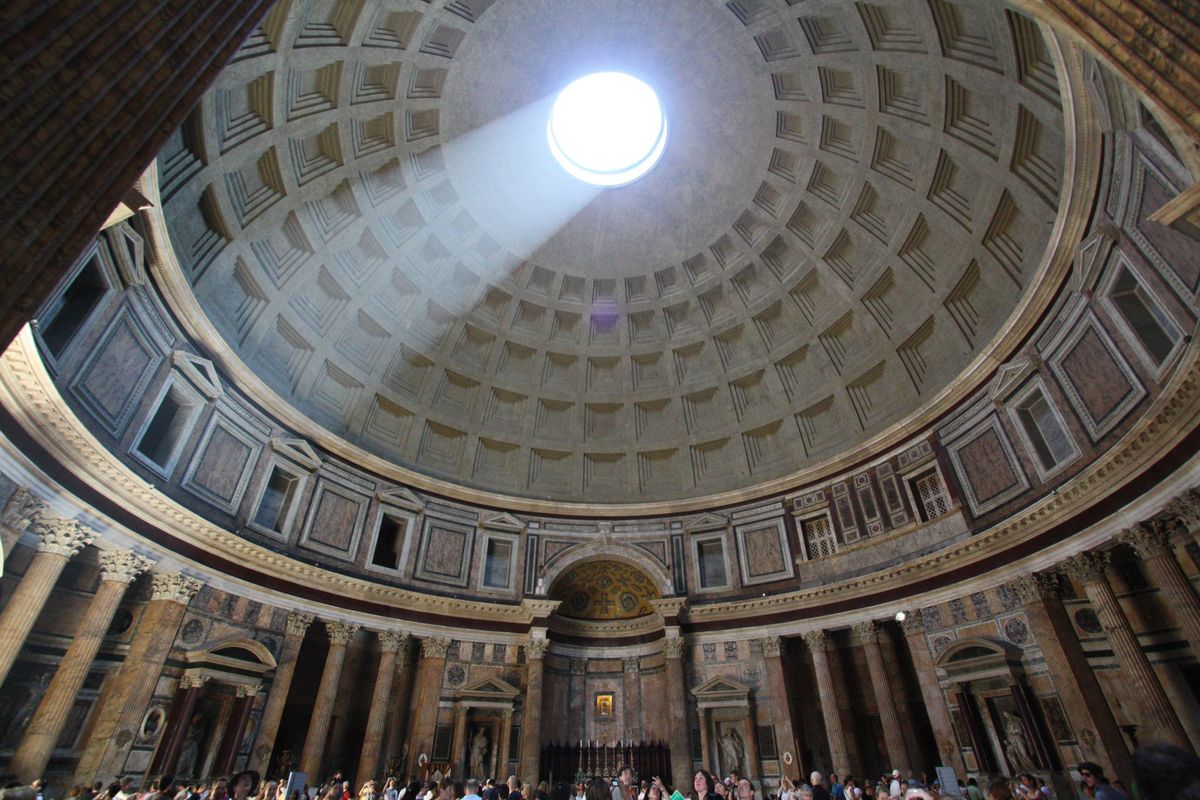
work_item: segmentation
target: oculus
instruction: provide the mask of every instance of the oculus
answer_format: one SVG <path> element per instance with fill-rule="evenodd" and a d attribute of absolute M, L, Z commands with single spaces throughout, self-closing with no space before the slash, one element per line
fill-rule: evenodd
<path fill-rule="evenodd" d="M 647 84 L 627 74 L 616 72 L 599 72 L 577 79 L 560 91 L 552 106 L 547 128 L 548 145 L 554 157 L 567 173 L 584 182 L 603 187 L 613 187 L 628 184 L 643 176 L 657 163 L 665 148 L 667 137 L 667 120 L 656 94 Z"/>

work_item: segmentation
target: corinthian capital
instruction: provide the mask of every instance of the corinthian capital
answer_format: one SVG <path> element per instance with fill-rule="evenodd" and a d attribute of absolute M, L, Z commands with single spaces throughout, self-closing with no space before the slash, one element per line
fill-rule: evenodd
<path fill-rule="evenodd" d="M 421 640 L 421 658 L 424 659 L 428 658 L 445 659 L 450 645 L 450 640 L 445 638 L 426 638 Z"/>
<path fill-rule="evenodd" d="M 22 531 L 38 516 L 45 510 L 46 506 L 45 502 L 25 487 L 19 487 L 9 498 L 0 517 L 0 523 L 16 531 Z"/>
<path fill-rule="evenodd" d="M 682 659 L 686 647 L 684 640 L 680 637 L 670 637 L 662 639 L 662 647 L 665 657 L 669 659 Z"/>
<path fill-rule="evenodd" d="M 1111 557 L 1107 551 L 1092 551 L 1078 554 L 1064 561 L 1060 566 L 1063 573 L 1083 584 L 1094 583 L 1105 579 L 1105 573 Z"/>
<path fill-rule="evenodd" d="M 817 629 L 802 632 L 801 636 L 810 652 L 816 652 L 825 653 L 827 645 L 827 633 L 823 630 Z"/>
<path fill-rule="evenodd" d="M 1171 553 L 1168 523 L 1163 520 L 1152 520 L 1135 526 L 1122 532 L 1118 538 L 1121 542 L 1130 546 L 1135 550 L 1140 558 L 1144 559 Z"/>
<path fill-rule="evenodd" d="M 357 633 L 361 626 L 357 624 L 353 624 L 340 621 L 326 621 L 325 624 L 331 646 L 346 646 L 352 637 Z"/>
<path fill-rule="evenodd" d="M 777 657 L 781 655 L 782 643 L 781 637 L 777 636 L 768 636 L 759 640 L 764 656 L 769 657 Z"/>
<path fill-rule="evenodd" d="M 524 645 L 527 660 L 539 659 L 544 658 L 549 649 L 550 643 L 547 639 L 534 639 L 530 638 Z"/>
<path fill-rule="evenodd" d="M 868 620 L 856 623 L 852 627 L 852 632 L 859 642 L 868 643 L 878 642 L 878 630 L 875 621 Z"/>
<path fill-rule="evenodd" d="M 164 600 L 187 605 L 202 586 L 202 582 L 194 578 L 177 573 L 169 572 L 155 572 L 151 578 L 152 601 Z"/>
<path fill-rule="evenodd" d="M 77 554 L 86 546 L 91 544 L 96 535 L 95 531 L 76 520 L 63 518 L 43 511 L 35 515 L 31 528 L 42 540 L 37 547 L 38 551 L 55 554 L 69 558 Z"/>
<path fill-rule="evenodd" d="M 109 550 L 100 552 L 99 559 L 101 566 L 101 580 L 130 584 L 139 574 L 150 570 L 153 566 L 153 562 L 148 559 L 129 550 Z"/>
<path fill-rule="evenodd" d="M 1035 604 L 1044 599 L 1052 599 L 1060 594 L 1061 587 L 1058 573 L 1034 573 L 1026 578 L 1014 581 L 1009 584 L 1009 588 L 1015 593 L 1023 605 L 1027 606 Z"/>
<path fill-rule="evenodd" d="M 314 615 L 294 610 L 288 613 L 286 621 L 286 634 L 290 637 L 303 637 L 314 619 Z"/>
<path fill-rule="evenodd" d="M 900 623 L 903 633 L 908 636 L 916 634 L 924 634 L 925 627 L 923 617 L 919 611 L 907 611 Z"/>
<path fill-rule="evenodd" d="M 1166 512 L 1183 523 L 1189 532 L 1194 532 L 1200 528 L 1200 493 L 1195 489 L 1191 489 L 1176 497 L 1167 505 Z"/>
<path fill-rule="evenodd" d="M 404 632 L 391 630 L 385 630 L 378 633 L 381 650 L 384 652 L 399 652 L 401 649 L 411 638 L 409 634 Z"/>

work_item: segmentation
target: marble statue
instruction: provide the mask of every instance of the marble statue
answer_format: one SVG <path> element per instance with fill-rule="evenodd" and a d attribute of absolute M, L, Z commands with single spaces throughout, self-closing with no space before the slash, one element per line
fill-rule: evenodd
<path fill-rule="evenodd" d="M 1024 728 L 1019 718 L 1011 712 L 1005 710 L 1002 714 L 1004 722 L 1005 740 L 1005 753 L 1012 767 L 1015 772 L 1030 772 L 1038 768 L 1034 762 Z"/>
<path fill-rule="evenodd" d="M 728 728 L 719 741 L 723 764 L 723 771 L 727 773 L 736 770 L 740 771 L 742 758 L 744 753 L 743 744 L 740 736 L 734 728 Z"/>
<path fill-rule="evenodd" d="M 488 742 L 486 734 L 482 726 L 477 728 L 475 733 L 470 742 L 470 776 L 479 779 L 485 778 L 489 773 L 485 759 L 488 752 Z"/>

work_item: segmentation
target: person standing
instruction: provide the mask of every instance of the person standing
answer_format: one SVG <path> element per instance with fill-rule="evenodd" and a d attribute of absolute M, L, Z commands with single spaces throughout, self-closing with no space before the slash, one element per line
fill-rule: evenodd
<path fill-rule="evenodd" d="M 824 779 L 822 774 L 818 771 L 813 771 L 810 775 L 810 784 L 812 788 L 812 796 L 813 800 L 830 800 L 830 795 L 829 791 L 824 785 Z"/>

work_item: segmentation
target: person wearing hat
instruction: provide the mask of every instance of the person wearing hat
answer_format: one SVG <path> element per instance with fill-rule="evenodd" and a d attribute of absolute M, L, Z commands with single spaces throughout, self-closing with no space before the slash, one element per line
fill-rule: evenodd
<path fill-rule="evenodd" d="M 1112 785 L 1104 775 L 1102 767 L 1094 762 L 1083 762 L 1077 765 L 1077 769 L 1084 783 L 1092 792 L 1094 800 L 1130 800 L 1129 795 L 1119 788 Z"/>

